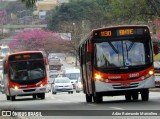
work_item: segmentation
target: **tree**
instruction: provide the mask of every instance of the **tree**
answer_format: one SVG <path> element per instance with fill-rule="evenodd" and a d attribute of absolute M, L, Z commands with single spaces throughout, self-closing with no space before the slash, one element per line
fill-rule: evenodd
<path fill-rule="evenodd" d="M 51 11 L 49 17 L 48 27 L 50 30 L 54 30 L 58 31 L 62 30 L 60 26 L 61 26 L 61 22 L 63 24 L 64 22 L 68 24 L 77 23 L 75 24 L 80 24 L 82 27 L 82 21 L 85 20 L 89 20 L 92 24 L 91 23 L 91 28 L 95 28 L 103 26 L 107 21 L 106 20 L 104 16 L 105 11 L 97 1 L 98 0 L 77 0 L 79 1 L 74 1 L 69 3 L 63 4 L 56 9 Z M 106 5 L 107 3 L 105 2 L 104 4 Z"/>
<path fill-rule="evenodd" d="M 62 52 L 64 51 L 65 47 L 66 41 L 65 41 L 60 38 L 58 33 L 45 31 L 38 29 L 32 29 L 34 30 L 29 30 L 23 31 L 19 33 L 15 36 L 14 40 L 9 43 L 9 45 L 11 49 L 11 50 L 16 51 L 34 50 L 39 50 L 44 51 L 47 55 L 51 52 Z M 62 49 L 63 47 L 64 49 Z"/>
<path fill-rule="evenodd" d="M 33 7 L 35 4 L 37 0 L 21 0 L 24 4 L 25 2 L 26 7 Z"/>
<path fill-rule="evenodd" d="M 8 13 L 12 13 L 16 14 L 21 11 L 27 11 L 28 10 L 33 11 L 33 8 L 28 8 L 24 5 L 26 4 L 24 4 L 20 1 L 11 1 L 7 3 L 9 4 L 5 7 L 7 8 L 5 8 Z"/>

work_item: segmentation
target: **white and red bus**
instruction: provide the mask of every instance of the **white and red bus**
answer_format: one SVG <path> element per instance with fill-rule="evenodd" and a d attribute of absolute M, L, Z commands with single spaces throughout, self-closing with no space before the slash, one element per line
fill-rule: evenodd
<path fill-rule="evenodd" d="M 3 92 L 6 94 L 7 100 L 15 100 L 16 95 L 17 96 L 20 96 L 33 95 L 33 98 L 39 97 L 37 98 L 45 99 L 45 94 L 47 91 L 48 80 L 47 69 L 47 59 L 43 54 L 41 51 L 22 51 L 24 52 L 19 52 L 10 54 L 4 59 L 3 64 L 4 69 L 3 74 Z"/>
<path fill-rule="evenodd" d="M 80 43 L 79 48 L 79 54 L 81 71 L 81 75 L 83 86 L 84 93 L 86 94 L 86 102 L 92 102 L 92 100 L 97 103 L 103 102 L 103 96 L 112 96 L 125 95 L 126 101 L 134 100 L 138 100 L 139 93 L 140 93 L 143 101 L 148 101 L 149 97 L 149 88 L 155 87 L 154 75 L 153 58 L 153 49 L 150 34 L 149 28 L 146 26 L 135 25 L 137 26 L 127 25 L 129 26 L 119 26 L 104 28 L 96 29 L 92 30 L 90 34 L 83 39 Z M 157 51 L 159 50 L 154 50 Z"/>

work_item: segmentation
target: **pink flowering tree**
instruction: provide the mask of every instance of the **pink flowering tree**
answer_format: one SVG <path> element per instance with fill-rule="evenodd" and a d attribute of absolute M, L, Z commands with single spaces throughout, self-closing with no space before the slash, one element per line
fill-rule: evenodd
<path fill-rule="evenodd" d="M 18 51 L 35 50 L 39 50 L 44 51 L 47 55 L 51 52 L 64 52 L 68 50 L 66 46 L 67 41 L 61 39 L 58 33 L 47 31 L 46 31 L 39 29 L 31 29 L 33 30 L 29 30 L 23 31 L 17 34 L 14 38 L 14 40 L 12 40 L 9 44 L 10 49 L 13 51 Z"/>

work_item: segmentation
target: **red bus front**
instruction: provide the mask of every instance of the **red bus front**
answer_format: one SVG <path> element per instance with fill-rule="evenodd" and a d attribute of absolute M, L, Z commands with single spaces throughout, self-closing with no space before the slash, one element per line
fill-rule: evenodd
<path fill-rule="evenodd" d="M 45 98 L 45 94 L 47 91 L 48 78 L 47 77 L 46 65 L 45 60 L 42 54 L 43 53 L 38 52 L 34 53 L 34 52 L 27 52 L 23 53 L 17 53 L 9 56 L 5 63 L 6 64 L 5 67 L 6 70 L 4 74 L 7 74 L 3 76 L 5 77 L 4 78 L 5 84 L 4 82 L 5 91 L 8 101 L 11 97 L 11 101 L 15 99 L 15 96 L 20 96 L 31 95 L 35 98 L 37 97 L 43 99 Z"/>
<path fill-rule="evenodd" d="M 86 94 L 86 101 L 91 103 L 92 99 L 92 95 L 95 102 L 102 102 L 102 96 L 106 96 L 125 95 L 127 100 L 130 100 L 132 96 L 134 100 L 138 98 L 139 91 L 142 95 L 142 100 L 148 100 L 149 92 L 149 88 L 155 87 L 154 73 L 153 62 L 153 52 L 151 40 L 149 31 L 148 27 L 144 26 L 124 26 L 120 27 L 116 27 L 97 29 L 92 32 L 92 37 L 86 42 L 81 43 L 80 48 L 81 69 L 83 82 L 84 86 L 84 91 Z M 85 51 L 84 46 L 87 46 L 87 52 Z"/>

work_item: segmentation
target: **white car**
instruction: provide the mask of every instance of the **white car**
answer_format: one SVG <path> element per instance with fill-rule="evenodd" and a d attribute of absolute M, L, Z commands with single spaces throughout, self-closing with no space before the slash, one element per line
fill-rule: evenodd
<path fill-rule="evenodd" d="M 70 95 L 70 93 L 73 94 L 73 87 L 72 83 L 71 83 L 69 78 L 65 77 L 58 77 L 56 78 L 55 78 L 52 84 L 52 94 L 55 94 L 59 92 L 68 92 Z"/>
<path fill-rule="evenodd" d="M 68 77 L 70 80 L 72 84 L 74 89 L 75 89 L 75 86 L 77 79 L 78 81 L 78 77 L 80 77 L 80 69 L 72 68 L 70 69 L 65 69 L 63 72 L 63 76 Z"/>
<path fill-rule="evenodd" d="M 77 93 L 78 93 L 83 90 L 83 86 L 81 80 L 81 78 L 79 77 L 75 85 L 76 94 Z"/>

